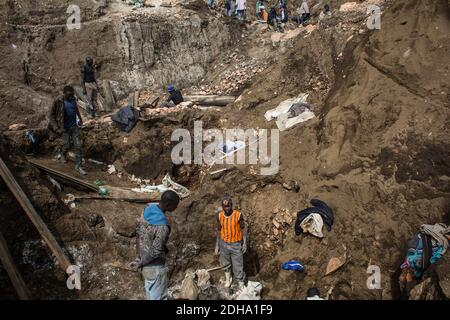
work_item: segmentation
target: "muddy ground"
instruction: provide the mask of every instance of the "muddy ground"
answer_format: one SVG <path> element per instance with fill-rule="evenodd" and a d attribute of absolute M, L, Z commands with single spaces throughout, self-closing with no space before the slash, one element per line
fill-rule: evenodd
<path fill-rule="evenodd" d="M 446 1 L 397 0 L 393 1 L 369 1 L 382 5 L 382 28 L 371 32 L 365 25 L 365 1 L 360 11 L 340 12 L 339 5 L 348 1 L 332 1 L 333 17 L 319 24 L 314 21 L 308 28 L 289 25 L 282 35 L 256 23 L 231 21 L 197 3 L 188 8 L 175 6 L 165 13 L 146 8 L 143 17 L 113 1 L 107 1 L 101 15 L 86 15 L 89 22 L 81 35 L 75 36 L 61 29 L 52 36 L 49 51 L 46 25 L 61 23 L 47 19 L 61 6 L 48 1 L 48 8 L 29 19 L 24 18 L 24 7 L 17 6 L 23 1 L 7 1 L 9 24 L 34 24 L 39 30 L 2 25 L 1 92 L 2 128 L 19 121 L 31 127 L 45 128 L 45 117 L 52 99 L 66 82 L 79 83 L 77 65 L 85 54 L 91 54 L 99 63 L 99 78 L 118 82 L 114 92 L 119 100 L 136 88 L 160 94 L 167 83 L 173 82 L 187 92 L 229 93 L 239 95 L 239 100 L 230 106 L 205 110 L 189 108 L 177 113 L 140 121 L 129 135 L 104 122 L 82 130 L 85 157 L 113 164 L 123 176 L 109 175 L 103 167 L 88 162 L 86 180 L 92 182 L 98 179 L 119 186 L 137 186 L 128 176 L 134 175 L 158 184 L 166 172 L 193 192 L 170 217 L 173 226 L 169 262 L 172 286 L 180 283 L 186 269 L 211 267 L 217 264 L 214 249 L 215 211 L 222 196 L 229 192 L 249 219 L 249 251 L 245 257 L 247 275 L 264 284 L 263 299 L 304 299 L 307 289 L 314 285 L 324 294 L 332 288 L 331 299 L 401 299 L 396 279 L 407 242 L 423 223 L 450 222 L 449 110 L 450 92 L 450 3 Z M 38 147 L 29 146 L 22 132 L 3 131 L 0 143 L 0 153 L 36 207 L 73 261 L 82 266 L 82 291 L 73 292 L 66 289 L 64 275 L 54 263 L 36 232 L 4 184 L 0 182 L 1 231 L 7 240 L 15 260 L 35 297 L 41 299 L 144 299 L 144 292 L 139 275 L 119 267 L 135 257 L 135 229 L 144 205 L 102 200 L 84 200 L 75 208 L 69 208 L 60 200 L 65 194 L 83 192 L 65 184 L 61 193 L 55 191 L 46 176 L 28 164 L 25 157 L 36 158 L 50 166 L 73 174 L 73 163 L 64 166 L 54 160 L 61 141 L 49 142 L 44 129 L 34 131 L 39 138 Z M 316 106 L 316 118 L 280 133 L 280 171 L 274 176 L 259 176 L 259 166 L 175 166 L 170 159 L 172 131 L 177 128 L 193 129 L 194 120 L 202 120 L 205 128 L 276 128 L 274 122 L 265 122 L 264 113 L 284 100 L 308 92 L 310 102 Z M 294 232 L 295 213 L 308 206 L 312 197 L 318 197 L 330 205 L 335 213 L 335 224 L 322 240 L 306 235 L 296 236 Z M 413 298 L 442 299 L 450 298 L 449 261 L 448 255 L 427 273 L 423 290 Z M 30 86 L 21 83 L 19 61 L 24 57 L 15 53 L 13 43 L 24 53 L 31 49 L 32 82 Z M 379 265 L 381 272 L 382 289 L 370 290 L 366 286 L 368 265 Z M 4 269 L 0 268 L 0 296 L 9 299 L 16 298 Z M 346 254 L 346 264 L 332 275 L 324 276 L 328 260 Z M 304 273 L 281 271 L 280 264 L 291 259 L 301 261 L 307 267 Z M 192 16 L 190 31 L 169 16 L 172 11 Z M 128 34 L 126 46 L 119 36 L 124 29 Z M 209 172 L 223 167 L 229 170 L 216 175 Z M 73 48 L 65 46 L 68 41 L 77 41 Z M 220 274 L 214 274 L 214 282 L 218 282 Z M 162 19 L 162 23 L 152 23 L 153 19 Z M 108 45 L 98 46 L 106 38 Z M 145 39 L 152 39 L 150 48 Z M 125 22 L 136 21 L 134 26 Z"/>

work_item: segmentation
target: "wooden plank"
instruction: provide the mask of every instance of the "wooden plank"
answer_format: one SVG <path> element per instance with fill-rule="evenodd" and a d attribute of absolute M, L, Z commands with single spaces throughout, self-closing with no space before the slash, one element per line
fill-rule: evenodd
<path fill-rule="evenodd" d="M 14 263 L 11 255 L 8 249 L 6 241 L 0 232 L 0 260 L 8 275 L 15 289 L 19 299 L 24 300 L 31 300 L 31 294 L 19 272 Z"/>
<path fill-rule="evenodd" d="M 28 162 L 37 168 L 46 172 L 52 175 L 73 183 L 83 188 L 87 189 L 91 191 L 98 192 L 98 187 L 90 183 L 89 183 L 77 178 L 52 168 L 50 168 L 37 162 L 30 159 L 28 159 Z"/>
<path fill-rule="evenodd" d="M 142 203 L 146 203 L 156 201 L 160 201 L 161 197 L 161 192 L 143 193 L 132 191 L 132 188 L 121 187 L 117 187 L 105 185 L 104 186 L 107 190 L 108 188 L 109 194 L 106 196 L 102 196 L 98 194 L 84 195 L 75 195 L 76 200 L 77 199 L 105 200 L 113 200 L 129 202 Z"/>
<path fill-rule="evenodd" d="M 8 168 L 2 159 L 0 157 L 0 174 L 3 179 L 19 203 L 22 207 L 29 218 L 34 225 L 49 248 L 55 256 L 60 265 L 65 272 L 70 265 L 71 265 L 70 261 L 67 257 L 46 225 L 42 219 L 36 211 L 28 198 L 20 186 L 17 182 Z"/>

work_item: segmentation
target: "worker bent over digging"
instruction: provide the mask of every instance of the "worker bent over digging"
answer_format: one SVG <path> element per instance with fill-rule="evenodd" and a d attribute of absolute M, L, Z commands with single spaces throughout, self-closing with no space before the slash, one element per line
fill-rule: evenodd
<path fill-rule="evenodd" d="M 244 218 L 241 212 L 234 210 L 231 197 L 226 196 L 222 201 L 222 209 L 219 213 L 217 219 L 218 226 L 217 231 L 217 239 L 215 251 L 215 255 L 219 255 L 220 265 L 224 267 L 231 264 L 231 267 L 225 271 L 225 286 L 230 287 L 232 282 L 231 269 L 232 268 L 233 274 L 241 288 L 245 286 L 245 276 L 243 259 L 243 255 L 247 249 L 247 231 Z"/>
<path fill-rule="evenodd" d="M 137 245 L 138 257 L 134 262 L 130 263 L 130 267 L 134 270 L 141 269 L 147 298 L 149 300 L 167 300 L 168 272 L 165 264 L 168 251 L 166 245 L 169 238 L 171 228 L 165 214 L 164 213 L 174 211 L 177 207 L 181 198 L 174 191 L 169 190 L 162 193 L 160 204 L 151 204 L 144 209 L 143 217 L 137 228 Z"/>
<path fill-rule="evenodd" d="M 169 96 L 166 101 L 161 104 L 161 107 L 164 108 L 171 108 L 176 106 L 184 101 L 181 91 L 178 89 L 174 89 L 176 88 L 172 85 L 169 85 L 167 89 Z"/>
<path fill-rule="evenodd" d="M 86 173 L 81 166 L 82 156 L 80 132 L 79 126 L 82 126 L 82 118 L 78 108 L 77 101 L 74 95 L 74 88 L 70 86 L 65 86 L 63 90 L 63 96 L 56 99 L 52 106 L 49 118 L 49 131 L 51 138 L 55 135 L 62 135 L 63 140 L 63 144 L 59 158 L 61 162 L 66 163 L 66 154 L 70 147 L 71 141 L 73 142 L 76 153 L 76 163 L 75 168 L 80 174 L 85 175 Z M 79 121 L 77 124 L 77 118 L 78 117 Z"/>

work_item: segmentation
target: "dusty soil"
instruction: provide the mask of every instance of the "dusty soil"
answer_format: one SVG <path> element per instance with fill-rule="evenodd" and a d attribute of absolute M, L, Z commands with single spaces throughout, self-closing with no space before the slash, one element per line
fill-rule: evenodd
<path fill-rule="evenodd" d="M 99 49 L 91 54 L 100 62 L 100 79 L 116 80 L 123 97 L 136 87 L 159 95 L 165 82 L 176 82 L 186 92 L 231 93 L 241 95 L 237 102 L 226 107 L 208 110 L 192 109 L 138 123 L 132 133 L 126 134 L 105 123 L 83 129 L 84 156 L 115 165 L 123 177 L 111 176 L 100 166 L 87 164 L 87 181 L 100 180 L 122 186 L 137 185 L 128 177 L 132 175 L 158 183 L 167 172 L 193 192 L 170 217 L 173 225 L 169 262 L 172 286 L 180 283 L 186 269 L 211 267 L 218 264 L 213 254 L 215 211 L 222 196 L 228 192 L 248 218 L 250 249 L 246 256 L 246 271 L 251 279 L 263 282 L 263 299 L 304 299 L 307 289 L 315 284 L 323 294 L 333 287 L 332 299 L 400 299 L 396 278 L 407 241 L 422 223 L 450 222 L 449 110 L 450 92 L 450 3 L 446 1 L 397 0 L 393 1 L 369 1 L 383 6 L 382 28 L 371 32 L 365 25 L 364 11 L 339 12 L 339 5 L 348 1 L 332 1 L 333 16 L 324 22 L 306 27 L 287 26 L 284 34 L 276 33 L 259 24 L 232 21 L 195 3 L 179 11 L 209 24 L 200 23 L 202 36 L 196 47 L 183 28 L 162 13 L 154 13 L 137 19 L 159 37 L 169 32 L 177 39 L 162 50 L 170 55 L 183 54 L 168 67 L 156 44 L 148 53 L 133 53 L 131 65 L 137 67 L 130 73 L 130 64 L 112 48 Z M 68 208 L 59 199 L 66 193 L 82 192 L 65 185 L 62 194 L 55 191 L 44 175 L 27 164 L 25 154 L 72 174 L 73 162 L 63 167 L 54 160 L 60 141 L 48 142 L 45 130 L 38 131 L 39 148 L 31 148 L 24 139 L 24 132 L 5 131 L 0 140 L 0 154 L 10 167 L 71 258 L 82 267 L 83 290 L 73 293 L 65 289 L 64 275 L 53 263 L 35 231 L 5 186 L 0 182 L 1 231 L 5 236 L 21 272 L 30 282 L 34 297 L 44 299 L 143 299 L 144 293 L 139 275 L 117 267 L 135 258 L 135 227 L 142 211 L 143 205 L 99 200 L 84 200 L 75 208 Z M 264 120 L 264 112 L 300 93 L 309 93 L 309 102 L 315 105 L 317 117 L 280 134 L 280 172 L 272 177 L 255 174 L 259 166 L 229 166 L 229 170 L 215 176 L 208 173 L 223 166 L 174 166 L 170 160 L 172 130 L 179 128 L 193 129 L 193 120 L 202 120 L 206 128 L 276 128 L 275 124 Z M 20 66 L 11 63 L 11 42 L 27 48 L 44 47 L 47 43 L 41 35 L 29 46 L 24 41 L 26 32 L 2 26 L 3 38 L 0 79 L 3 83 L 0 102 L 5 126 L 17 122 L 42 127 L 52 97 L 59 89 L 53 85 L 68 81 L 77 82 L 77 63 L 103 37 L 115 37 L 117 30 L 107 25 L 135 18 L 135 14 L 111 2 L 105 4 L 105 15 L 86 15 L 90 23 L 85 31 L 94 38 L 67 57 L 67 64 L 61 64 L 64 44 L 72 37 L 60 29 L 51 42 L 56 44 L 49 53 L 38 49 L 31 54 L 32 65 L 40 66 L 30 87 L 20 83 Z M 319 197 L 331 206 L 335 214 L 335 224 L 322 240 L 309 236 L 296 236 L 293 228 L 297 212 L 308 206 L 312 197 Z M 444 299 L 450 297 L 448 271 L 450 266 L 448 256 L 431 269 L 425 278 L 429 283 L 415 296 L 427 299 Z M 369 290 L 366 285 L 368 266 L 374 264 L 381 268 L 382 290 Z M 8 1 L 8 10 L 15 12 L 14 23 L 43 26 L 45 21 L 37 16 L 25 21 L 15 1 Z M 307 270 L 301 274 L 280 270 L 280 263 L 294 258 L 305 264 Z M 343 256 L 347 252 L 346 264 L 332 275 L 324 276 L 329 258 Z M 0 267 L 1 297 L 15 298 L 5 271 Z M 160 34 L 148 20 L 154 15 L 163 20 Z M 169 70 L 162 82 L 153 81 L 165 68 Z M 299 184 L 298 192 L 287 187 L 293 180 Z M 162 65 L 145 63 L 151 59 L 162 60 Z M 57 5 L 48 2 L 48 16 Z M 100 23 L 95 19 L 106 19 L 108 23 Z M 145 43 L 141 36 L 134 41 Z M 125 24 L 126 31 L 134 28 Z"/>

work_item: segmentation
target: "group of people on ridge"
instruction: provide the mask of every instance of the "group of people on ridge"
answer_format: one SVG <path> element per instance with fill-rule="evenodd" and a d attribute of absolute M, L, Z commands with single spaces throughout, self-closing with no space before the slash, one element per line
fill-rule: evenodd
<path fill-rule="evenodd" d="M 263 22 L 267 23 L 279 31 L 281 29 L 281 25 L 289 21 L 289 16 L 287 2 L 286 0 L 278 0 L 278 4 L 270 4 L 270 8 L 267 8 L 264 0 L 256 0 L 256 7 L 255 11 L 257 20 Z M 307 0 L 302 0 L 301 4 L 297 9 L 291 20 L 299 24 L 299 25 L 303 25 L 309 21 L 311 17 L 309 6 Z M 320 13 L 319 20 L 323 20 L 327 16 L 331 14 L 329 5 L 324 3 L 323 9 Z"/>
<path fill-rule="evenodd" d="M 72 143 L 75 150 L 75 170 L 82 175 L 86 175 L 85 171 L 82 167 L 82 142 L 80 130 L 83 126 L 83 120 L 79 108 L 78 100 L 75 95 L 75 88 L 67 84 L 63 89 L 63 94 L 55 99 L 50 109 L 48 128 L 50 141 L 62 136 L 62 145 L 58 157 L 61 163 L 67 163 L 67 153 Z M 81 75 L 81 87 L 87 103 L 86 106 L 87 117 L 91 119 L 96 116 L 97 108 L 97 96 L 99 93 L 99 86 L 96 78 L 94 61 L 91 57 L 87 57 L 84 64 L 80 67 Z M 161 107 L 174 107 L 184 101 L 180 90 L 175 88 L 172 84 L 167 87 L 168 95 L 168 99 L 161 104 Z"/>

